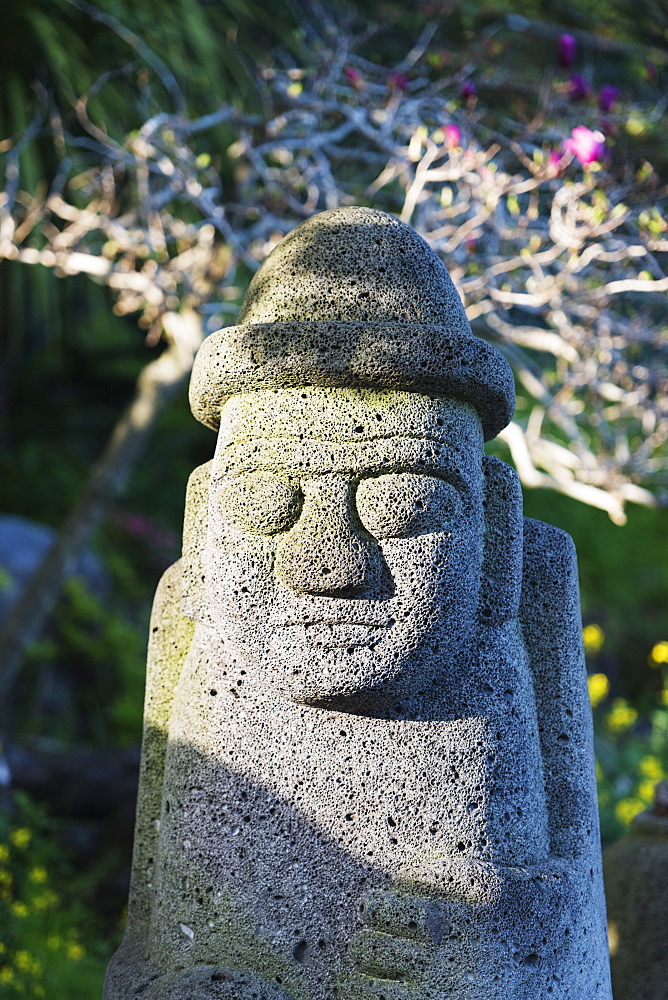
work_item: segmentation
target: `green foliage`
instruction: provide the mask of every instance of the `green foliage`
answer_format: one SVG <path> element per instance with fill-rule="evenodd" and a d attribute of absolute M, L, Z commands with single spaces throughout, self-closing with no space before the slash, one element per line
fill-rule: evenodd
<path fill-rule="evenodd" d="M 296 28 L 291 6 L 283 0 L 277 0 L 269 11 L 251 0 L 218 0 L 215 4 L 192 0 L 173 0 L 161 7 L 159 18 L 147 0 L 98 0 L 91 4 L 77 0 L 5 0 L 3 7 L 3 31 L 0 40 L 0 58 L 5 69 L 6 98 L 0 110 L 0 133 L 3 138 L 20 133 L 40 104 L 40 94 L 35 92 L 36 83 L 53 94 L 62 114 L 70 117 L 73 101 L 90 90 L 102 73 L 113 73 L 113 85 L 94 94 L 87 111 L 112 135 L 125 135 L 135 124 L 134 73 L 163 89 L 162 99 L 171 100 L 168 75 L 173 72 L 186 95 L 191 111 L 205 113 L 224 100 L 257 101 L 252 63 L 278 42 L 289 45 Z"/>
<path fill-rule="evenodd" d="M 225 101 L 257 110 L 262 107 L 255 74 L 255 63 L 279 43 L 294 50 L 299 46 L 293 7 L 289 0 L 276 0 L 269 9 L 252 0 L 172 0 L 160 7 L 160 15 L 144 0 L 4 0 L 0 52 L 4 83 L 0 95 L 0 151 L 10 150 L 33 122 L 45 121 L 57 114 L 72 135 L 81 136 L 83 130 L 74 104 L 86 94 L 85 112 L 100 130 L 120 141 L 152 115 L 167 109 L 195 114 L 208 114 Z M 72 311 L 70 282 L 50 281 L 38 267 L 28 276 L 4 260 L 0 275 L 3 315 L 0 321 L 0 368 L 10 370 L 18 355 L 25 355 L 49 339 L 63 352 L 62 333 Z M 21 187 L 31 193 L 43 193 L 54 178 L 62 148 L 45 134 L 20 150 Z M 230 181 L 225 151 L 233 139 L 227 126 L 221 126 L 207 137 L 216 168 Z M 87 163 L 85 147 L 76 152 L 84 167 Z M 183 98 L 184 108 L 174 107 Z"/>
<path fill-rule="evenodd" d="M 372 20 L 392 31 L 413 37 L 427 18 L 433 19 L 443 25 L 443 36 L 455 41 L 469 40 L 486 27 L 509 14 L 552 25 L 558 25 L 565 31 L 571 30 L 588 32 L 607 38 L 666 49 L 668 45 L 668 16 L 665 5 L 659 0 L 637 0 L 632 5 L 624 0 L 591 0 L 586 4 L 573 0 L 523 0 L 521 5 L 515 0 L 431 0 L 409 5 L 393 0 L 367 0 L 356 6 L 364 20 Z"/>
<path fill-rule="evenodd" d="M 662 685 L 650 710 L 644 716 L 624 697 L 611 697 L 608 676 L 597 668 L 606 637 L 599 625 L 591 624 L 584 629 L 585 648 L 593 671 L 588 677 L 590 697 L 594 713 L 599 808 L 603 843 L 610 843 L 621 835 L 637 813 L 652 807 L 657 783 L 668 779 L 668 641 L 664 640 L 654 644 L 647 658 L 649 665 L 655 670 Z"/>
<path fill-rule="evenodd" d="M 145 654 L 148 617 L 146 604 L 139 616 L 128 616 L 128 605 L 108 598 L 104 602 L 88 590 L 84 579 L 72 578 L 67 583 L 57 608 L 49 635 L 29 647 L 18 697 L 21 708 L 21 723 L 14 732 L 18 737 L 47 736 L 67 742 L 81 740 L 96 745 L 114 744 L 124 746 L 137 743 L 141 737 Z"/>
<path fill-rule="evenodd" d="M 16 1000 L 20 997 L 34 997 L 49 1000 L 89 1000 L 98 996 L 111 942 L 103 942 L 92 911 L 82 901 L 89 903 L 97 872 L 78 873 L 62 854 L 57 829 L 44 812 L 23 795 L 16 795 L 12 817 L 0 811 L 0 925 L 2 932 L 0 943 L 0 1000 Z"/>

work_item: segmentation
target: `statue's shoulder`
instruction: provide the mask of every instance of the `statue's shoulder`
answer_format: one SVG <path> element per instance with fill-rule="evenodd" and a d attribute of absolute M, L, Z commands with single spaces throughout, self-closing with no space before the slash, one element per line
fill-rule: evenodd
<path fill-rule="evenodd" d="M 153 613 L 159 612 L 161 614 L 174 606 L 179 611 L 182 593 L 184 569 L 182 557 L 166 569 L 160 579 L 156 589 L 153 604 Z"/>
<path fill-rule="evenodd" d="M 179 559 L 164 572 L 158 584 L 154 598 L 151 617 L 147 666 L 147 697 L 152 696 L 154 682 L 166 690 L 171 688 L 172 682 L 167 681 L 168 676 L 175 683 L 193 638 L 195 623 L 184 615 L 181 607 L 183 586 L 183 560 Z"/>
<path fill-rule="evenodd" d="M 179 559 L 164 572 L 157 586 L 152 607 L 151 622 L 151 642 L 154 646 L 164 635 L 172 636 L 175 632 L 182 633 L 184 629 L 189 636 L 195 625 L 183 614 L 182 601 L 184 585 L 184 559 Z"/>
<path fill-rule="evenodd" d="M 548 559 L 558 557 L 562 558 L 568 553 L 576 554 L 572 538 L 566 531 L 551 524 L 525 516 L 523 520 L 524 530 L 524 547 L 525 559 L 536 559 L 544 555 Z"/>
<path fill-rule="evenodd" d="M 560 604 L 574 594 L 577 600 L 578 594 L 577 557 L 573 540 L 567 532 L 553 525 L 524 516 L 523 573 L 522 596 L 521 603 L 523 615 L 539 613 L 541 608 L 546 610 L 545 598 L 551 594 Z"/>

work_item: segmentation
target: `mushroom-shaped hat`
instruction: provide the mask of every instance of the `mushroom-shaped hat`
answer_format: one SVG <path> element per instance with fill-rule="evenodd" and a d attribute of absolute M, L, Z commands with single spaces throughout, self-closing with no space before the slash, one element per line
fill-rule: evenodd
<path fill-rule="evenodd" d="M 233 394 L 259 389 L 317 386 L 393 389 L 457 398 L 471 404 L 479 413 L 486 441 L 492 438 L 510 421 L 514 407 L 514 382 L 509 364 L 494 347 L 473 335 L 458 293 L 441 260 L 415 231 L 389 214 L 363 207 L 346 207 L 317 214 L 299 225 L 278 244 L 252 279 L 236 325 L 213 333 L 204 342 L 195 361 L 190 389 L 192 413 L 210 428 L 218 429 L 222 404 Z"/>

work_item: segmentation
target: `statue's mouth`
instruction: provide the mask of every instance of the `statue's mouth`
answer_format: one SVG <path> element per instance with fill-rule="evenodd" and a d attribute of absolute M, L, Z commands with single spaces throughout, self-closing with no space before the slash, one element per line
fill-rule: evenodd
<path fill-rule="evenodd" d="M 307 628 L 345 626 L 362 626 L 376 628 L 387 628 L 392 627 L 395 623 L 394 619 L 390 618 L 375 619 L 367 616 L 367 617 L 336 619 L 331 618 L 307 619 L 296 619 L 280 622 L 275 622 L 276 627 L 290 627 L 295 626 Z"/>
<path fill-rule="evenodd" d="M 283 623 L 278 627 L 286 638 L 291 635 L 298 641 L 313 647 L 325 649 L 332 648 L 341 648 L 374 647 L 394 624 L 394 620 L 390 618 L 381 621 L 366 619 L 362 620 L 294 621 Z"/>

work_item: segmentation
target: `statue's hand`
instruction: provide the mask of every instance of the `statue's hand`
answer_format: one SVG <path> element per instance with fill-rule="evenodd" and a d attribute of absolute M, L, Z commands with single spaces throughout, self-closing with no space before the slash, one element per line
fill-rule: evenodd
<path fill-rule="evenodd" d="M 367 992 L 350 991 L 350 1000 L 376 995 L 371 988 L 371 980 L 395 983 L 395 992 L 388 995 L 386 990 L 380 989 L 377 996 L 397 997 L 414 996 L 412 990 L 419 986 L 426 996 L 430 995 L 427 985 L 442 975 L 444 963 L 450 975 L 452 959 L 460 958 L 462 929 L 471 925 L 471 907 L 489 906 L 495 896 L 499 881 L 499 868 L 485 862 L 433 857 L 403 873 L 394 889 L 369 892 L 361 902 L 365 927 L 352 939 L 350 951 L 351 965 Z"/>
<path fill-rule="evenodd" d="M 243 973 L 212 965 L 205 965 L 182 970 L 177 973 L 160 976 L 142 996 L 141 1000 L 294 1000 L 276 984 L 269 983 L 252 973 Z"/>
<path fill-rule="evenodd" d="M 379 890 L 368 893 L 362 900 L 362 909 L 365 926 L 352 940 L 350 950 L 350 965 L 341 982 L 341 995 L 348 1000 L 370 1000 L 375 997 L 391 1000 L 408 1000 L 415 997 L 415 988 L 424 987 L 429 980 L 438 951 L 449 930 L 447 905 L 438 900 Z"/>
<path fill-rule="evenodd" d="M 583 866 L 561 858 L 550 858 L 540 865 L 504 866 L 476 860 L 431 859 L 403 874 L 395 889 L 371 892 L 361 901 L 364 926 L 351 941 L 349 966 L 341 981 L 341 997 L 347 1000 L 414 1000 L 429 1000 L 455 994 L 460 1000 L 506 1000 L 531 987 L 531 996 L 548 992 L 564 963 L 581 963 L 582 950 L 587 948 L 586 899 L 591 890 Z M 605 973 L 599 972 L 598 979 L 604 983 Z"/>

